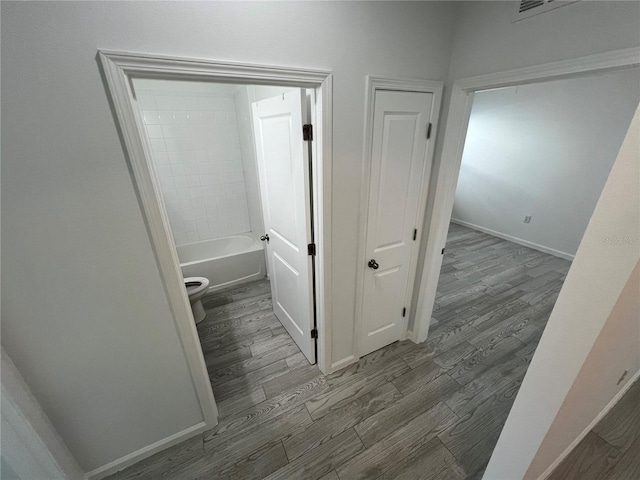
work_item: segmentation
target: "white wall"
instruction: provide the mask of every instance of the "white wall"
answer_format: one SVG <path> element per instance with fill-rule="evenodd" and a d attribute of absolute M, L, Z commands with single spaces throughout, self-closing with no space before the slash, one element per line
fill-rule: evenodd
<path fill-rule="evenodd" d="M 638 26 L 640 19 L 640 4 L 636 1 L 617 1 L 596 0 L 579 2 L 517 22 L 513 23 L 514 2 L 492 1 L 471 1 L 463 3 L 458 13 L 449 76 L 452 80 L 507 70 L 636 46 L 640 44 L 640 33 Z"/>
<path fill-rule="evenodd" d="M 360 190 L 366 74 L 442 80 L 447 74 L 451 49 L 454 5 L 434 2 L 343 2 L 260 2 L 247 5 L 240 2 L 2 2 L 2 301 L 3 307 L 2 340 L 50 419 L 85 470 L 91 470 L 194 425 L 202 420 L 140 209 L 96 61 L 97 48 L 333 70 L 334 76 L 332 274 L 332 362 L 353 354 L 355 289 L 356 256 Z"/>
<path fill-rule="evenodd" d="M 478 92 L 474 99 L 456 193 L 453 218 L 521 241 L 525 244 L 570 258 L 575 254 L 640 98 L 639 71 L 633 70 Z M 526 214 L 532 216 L 531 223 L 522 222 Z"/>
<path fill-rule="evenodd" d="M 535 480 L 590 426 L 590 422 L 597 418 L 614 397 L 636 377 L 640 371 L 640 294 L 640 262 L 637 263 L 579 373 L 547 433 L 528 470 L 525 478 Z M 625 370 L 628 372 L 623 380 L 618 384 Z M 611 361 L 612 352 L 615 352 L 615 361 Z"/>
<path fill-rule="evenodd" d="M 1 427 L 0 450 L 2 454 L 0 464 L 0 478 L 8 480 L 21 479 L 28 480 L 33 479 L 64 478 L 70 480 L 80 480 L 84 478 L 84 473 L 64 444 L 51 424 L 11 359 L 2 348 L 1 361 Z"/>
<path fill-rule="evenodd" d="M 234 96 L 241 154 L 244 178 L 245 180 L 249 219 L 251 230 L 255 235 L 261 235 L 265 233 L 263 217 L 257 160 L 254 137 L 251 104 L 249 97 L 249 91 L 254 86 L 243 86 L 237 90 Z"/>
<path fill-rule="evenodd" d="M 251 231 L 238 124 L 234 96 L 235 86 L 190 82 L 155 80 L 133 80 L 151 148 L 154 165 L 160 184 L 175 243 L 179 245 Z"/>
<path fill-rule="evenodd" d="M 604 406 L 621 386 L 615 385 L 624 371 L 637 365 L 638 336 L 626 340 L 616 336 L 607 338 L 605 327 L 640 257 L 640 107 L 636 112 L 627 135 L 588 226 L 577 253 L 497 444 L 485 473 L 485 479 L 502 478 L 516 479 L 537 477 L 525 475 L 545 439 L 551 444 L 561 445 L 567 441 L 567 435 L 557 430 L 558 439 L 548 435 L 556 419 L 574 434 L 593 420 L 593 413 Z M 608 352 L 606 363 L 582 372 L 582 378 L 578 379 L 581 369 L 590 366 L 586 362 L 598 339 L 609 342 L 615 349 Z M 572 409 L 582 409 L 585 417 L 557 417 L 573 385 L 582 396 L 571 395 Z M 623 318 L 624 332 L 632 335 L 637 332 L 637 314 Z M 555 458 L 547 452 L 542 460 L 535 465 L 536 472 L 543 472 Z M 623 353 L 634 340 L 636 351 L 633 355 Z M 559 453 L 560 448 L 553 448 L 554 452 Z M 590 396 L 597 404 L 591 404 Z"/>

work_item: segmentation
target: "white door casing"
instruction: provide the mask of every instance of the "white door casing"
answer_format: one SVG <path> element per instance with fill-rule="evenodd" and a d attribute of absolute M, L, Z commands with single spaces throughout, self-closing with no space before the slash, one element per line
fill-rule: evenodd
<path fill-rule="evenodd" d="M 279 96 L 253 103 L 252 108 L 265 228 L 268 238 L 266 251 L 269 268 L 274 313 L 311 363 L 315 363 L 315 340 L 310 336 L 314 327 L 312 263 L 313 257 L 308 254 L 307 245 L 311 242 L 310 179 L 308 146 L 303 139 L 303 124 L 307 117 L 306 96 L 303 90 L 298 89 Z"/>
<path fill-rule="evenodd" d="M 402 338 L 406 325 L 406 312 L 411 300 L 418 244 L 415 240 L 423 211 L 421 201 L 424 196 L 422 190 L 427 158 L 427 137 L 434 97 L 433 93 L 377 90 L 374 97 L 373 128 L 371 140 L 371 167 L 366 234 L 366 263 L 360 267 L 365 269 L 362 314 L 359 344 L 359 354 L 364 355 Z"/>

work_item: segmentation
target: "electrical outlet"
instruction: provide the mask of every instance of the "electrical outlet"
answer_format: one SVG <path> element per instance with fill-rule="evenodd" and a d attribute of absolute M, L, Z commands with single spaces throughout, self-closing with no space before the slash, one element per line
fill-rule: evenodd
<path fill-rule="evenodd" d="M 529 223 L 531 222 L 531 218 L 533 218 L 529 215 L 527 215 L 526 217 L 525 215 L 523 222 L 525 223 Z"/>

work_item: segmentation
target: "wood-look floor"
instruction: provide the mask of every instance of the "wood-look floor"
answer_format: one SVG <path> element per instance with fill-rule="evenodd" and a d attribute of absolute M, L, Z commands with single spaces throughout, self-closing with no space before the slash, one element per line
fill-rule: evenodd
<path fill-rule="evenodd" d="M 217 427 L 118 473 L 112 478 L 229 479 L 446 479 L 481 478 L 569 267 L 570 262 L 466 228 L 451 224 L 434 313 L 428 341 L 418 346 L 409 341 L 397 342 L 371 354 L 341 371 L 325 376 L 307 362 L 272 312 L 268 281 L 261 281 L 205 298 L 207 316 L 198 329 L 220 415 Z"/>
<path fill-rule="evenodd" d="M 636 381 L 614 407 L 578 445 L 552 473 L 548 480 L 565 480 L 569 479 L 592 480 L 640 480 L 640 381 Z"/>

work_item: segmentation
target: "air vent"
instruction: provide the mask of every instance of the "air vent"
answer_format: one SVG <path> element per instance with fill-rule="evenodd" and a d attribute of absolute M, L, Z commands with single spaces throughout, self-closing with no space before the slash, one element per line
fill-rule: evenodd
<path fill-rule="evenodd" d="M 525 12 L 535 8 L 543 6 L 546 2 L 543 0 L 522 0 L 519 4 L 519 13 Z"/>
<path fill-rule="evenodd" d="M 579 0 L 519 0 L 516 5 L 513 21 L 514 22 L 521 20 L 564 6 L 577 2 Z"/>

